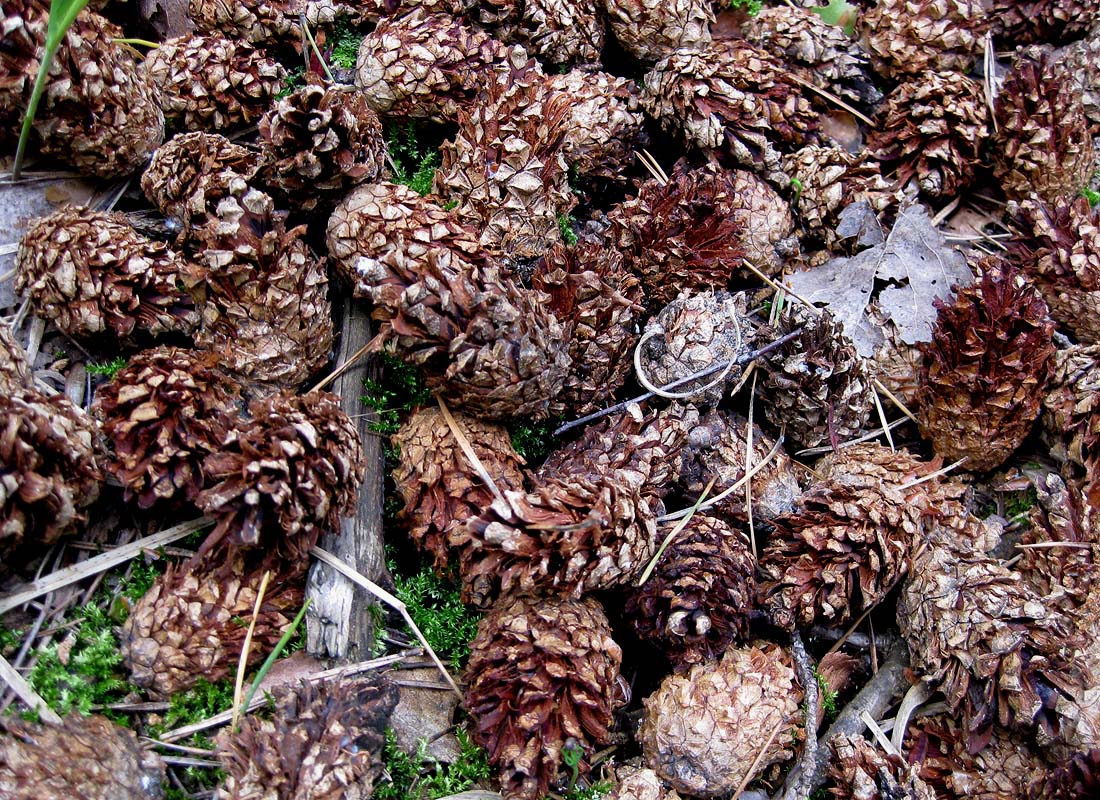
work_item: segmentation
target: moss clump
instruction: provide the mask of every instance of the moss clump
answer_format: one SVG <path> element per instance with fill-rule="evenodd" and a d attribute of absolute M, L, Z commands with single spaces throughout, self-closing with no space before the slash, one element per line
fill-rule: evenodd
<path fill-rule="evenodd" d="M 89 374 L 103 377 L 109 380 L 114 378 L 128 363 L 126 358 L 119 356 L 105 362 L 94 362 L 86 364 L 86 369 Z"/>
<path fill-rule="evenodd" d="M 384 777 L 374 789 L 373 800 L 431 800 L 462 792 L 489 780 L 491 773 L 484 750 L 473 743 L 462 728 L 455 731 L 460 747 L 460 757 L 452 764 L 441 764 L 427 754 L 427 740 L 421 740 L 416 754 L 410 755 L 401 750 L 392 731 L 388 729 L 383 750 Z"/>
<path fill-rule="evenodd" d="M 371 430 L 388 437 L 398 431 L 402 417 L 415 408 L 429 403 L 433 397 L 425 385 L 420 371 L 414 366 L 405 363 L 395 356 L 383 352 L 381 356 L 382 366 L 382 377 L 377 380 L 370 378 L 364 380 L 361 402 L 376 412 L 379 418 L 369 426 Z"/>
<path fill-rule="evenodd" d="M 395 594 L 406 604 L 410 615 L 431 646 L 441 658 L 448 659 L 457 666 L 462 666 L 469 655 L 469 646 L 476 633 L 480 615 L 462 603 L 460 590 L 453 581 L 444 576 L 437 575 L 431 568 L 427 567 L 407 578 L 394 571 Z"/>
<path fill-rule="evenodd" d="M 423 134 L 412 121 L 403 125 L 389 123 L 386 128 L 386 137 L 388 148 L 394 167 L 394 181 L 407 186 L 423 196 L 430 193 L 435 174 L 442 160 L 438 149 L 423 144 Z"/>

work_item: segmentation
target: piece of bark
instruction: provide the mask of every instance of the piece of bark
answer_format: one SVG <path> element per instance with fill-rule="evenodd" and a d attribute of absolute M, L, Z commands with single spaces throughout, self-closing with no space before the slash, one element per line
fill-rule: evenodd
<path fill-rule="evenodd" d="M 453 763 L 461 757 L 459 741 L 453 733 L 454 727 L 453 717 L 459 699 L 447 684 L 441 683 L 438 670 L 434 667 L 425 667 L 398 671 L 390 674 L 399 691 L 399 701 L 390 718 L 390 726 L 393 730 L 399 747 L 407 753 L 415 754 L 421 738 L 428 739 L 427 755 L 442 763 Z"/>
<path fill-rule="evenodd" d="M 383 460 L 379 436 L 369 428 L 375 417 L 365 412 L 360 400 L 364 377 L 378 377 L 374 357 L 361 358 L 327 388 L 341 398 L 341 407 L 356 423 L 362 440 L 367 469 L 360 493 L 355 517 L 343 519 L 339 533 L 326 533 L 318 544 L 372 581 L 385 585 L 390 583 L 384 561 L 382 529 Z M 369 594 L 323 563 L 315 562 L 310 570 L 306 596 L 313 601 L 307 613 L 307 650 L 311 655 L 351 662 L 370 659 L 374 639 L 374 619 L 369 608 L 375 601 Z M 342 365 L 373 338 L 369 315 L 363 304 L 353 302 L 349 295 L 340 303 L 341 333 L 335 364 Z"/>

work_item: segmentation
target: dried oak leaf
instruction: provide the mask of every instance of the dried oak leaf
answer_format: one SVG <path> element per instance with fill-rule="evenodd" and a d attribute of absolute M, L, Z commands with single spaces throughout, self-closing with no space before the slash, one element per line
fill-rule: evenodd
<path fill-rule="evenodd" d="M 934 300 L 950 298 L 954 286 L 968 286 L 974 279 L 963 255 L 948 245 L 941 232 L 934 228 L 927 209 L 915 203 L 900 212 L 894 226 L 884 239 L 851 257 L 836 257 L 822 266 L 790 275 L 787 282 L 795 292 L 810 302 L 823 304 L 842 325 L 846 335 L 851 338 L 861 356 L 870 358 L 883 339 L 882 331 L 868 318 L 868 305 L 875 296 L 875 282 L 887 282 L 891 284 L 877 294 L 877 303 L 882 313 L 896 325 L 901 340 L 909 344 L 930 341 L 937 314 Z M 849 210 L 859 206 L 855 203 L 840 214 L 842 219 Z"/>

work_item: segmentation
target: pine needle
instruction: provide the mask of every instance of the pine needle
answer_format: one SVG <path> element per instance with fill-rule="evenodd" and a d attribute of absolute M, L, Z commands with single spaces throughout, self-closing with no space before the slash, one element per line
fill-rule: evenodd
<path fill-rule="evenodd" d="M 271 576 L 271 570 L 265 570 L 258 588 L 251 619 L 242 646 L 234 685 L 233 714 L 233 727 L 236 728 L 239 724 L 241 710 L 243 698 L 243 684 L 256 623 L 266 592 Z"/>
<path fill-rule="evenodd" d="M 503 501 L 503 495 L 485 466 L 476 453 L 468 439 L 461 430 L 442 397 L 436 396 L 437 402 L 446 423 L 468 462 L 486 486 L 493 494 L 496 499 Z"/>
<path fill-rule="evenodd" d="M 717 479 L 716 475 L 709 482 L 700 496 L 684 517 L 669 533 L 662 542 L 657 551 L 647 565 L 636 585 L 642 587 L 651 576 L 656 565 L 667 548 L 678 534 L 683 530 L 703 503 Z"/>

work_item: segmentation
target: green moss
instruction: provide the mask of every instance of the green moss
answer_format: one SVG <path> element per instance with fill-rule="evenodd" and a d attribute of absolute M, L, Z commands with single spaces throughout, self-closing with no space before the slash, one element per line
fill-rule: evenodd
<path fill-rule="evenodd" d="M 516 452 L 531 464 L 539 462 L 557 447 L 559 443 L 553 433 L 560 423 L 560 419 L 537 422 L 531 422 L 519 420 L 513 420 L 508 426 L 512 445 Z"/>
<path fill-rule="evenodd" d="M 1029 486 L 1026 490 L 1012 493 L 1005 496 L 1005 517 L 1010 521 L 1028 514 L 1037 502 L 1037 492 L 1033 486 Z"/>
<path fill-rule="evenodd" d="M 416 754 L 410 755 L 401 750 L 392 731 L 388 729 L 382 755 L 385 771 L 372 796 L 376 800 L 432 800 L 465 791 L 478 784 L 489 780 L 490 770 L 484 750 L 473 743 L 462 728 L 455 731 L 460 745 L 460 757 L 452 764 L 441 764 L 427 754 L 427 740 L 421 740 Z"/>
<path fill-rule="evenodd" d="M 119 356 L 109 361 L 88 363 L 86 367 L 87 372 L 93 375 L 101 376 L 112 380 L 128 363 L 127 359 L 121 356 Z"/>
<path fill-rule="evenodd" d="M 567 215 L 559 214 L 557 218 L 559 230 L 561 236 L 566 245 L 571 246 L 576 245 L 579 240 L 577 235 L 573 227 L 576 221 L 572 215 Z"/>
<path fill-rule="evenodd" d="M 598 782 L 586 787 L 576 786 L 567 792 L 563 794 L 564 800 L 599 800 L 609 793 L 613 787 L 611 782 Z"/>
<path fill-rule="evenodd" d="M 462 666 L 469 654 L 469 645 L 476 633 L 480 614 L 464 605 L 461 599 L 461 593 L 455 582 L 444 576 L 439 576 L 430 567 L 426 567 L 408 578 L 394 571 L 395 593 L 406 605 L 413 620 L 437 654 L 443 659 L 448 659 L 457 666 Z"/>
<path fill-rule="evenodd" d="M 744 9 L 749 16 L 755 16 L 759 14 L 763 7 L 763 0 L 730 0 L 729 4 L 729 8 L 733 10 L 739 9 Z"/>
<path fill-rule="evenodd" d="M 351 69 L 355 67 L 358 51 L 364 35 L 346 22 L 342 21 L 336 25 L 331 41 L 332 45 L 331 61 L 332 65 L 344 69 Z"/>
<path fill-rule="evenodd" d="M 1100 202 L 1100 192 L 1099 192 L 1088 187 L 1082 189 L 1081 193 L 1088 201 L 1091 207 L 1096 207 Z"/>
<path fill-rule="evenodd" d="M 282 87 L 275 97 L 276 100 L 283 99 L 305 84 L 305 67 L 300 65 L 288 70 L 285 78 L 284 78 Z"/>
<path fill-rule="evenodd" d="M 813 669 L 813 673 L 818 683 L 820 694 L 820 702 L 825 715 L 825 723 L 831 723 L 836 717 L 839 710 L 837 705 L 838 697 L 838 692 L 833 690 L 829 690 L 824 678 L 818 671 L 816 665 Z"/>
<path fill-rule="evenodd" d="M 192 688 L 172 695 L 169 700 L 169 708 L 157 724 L 150 726 L 150 735 L 154 738 L 174 729 L 202 721 L 229 709 L 232 705 L 234 687 L 232 679 L 228 678 L 214 683 L 201 679 Z M 210 747 L 213 743 L 193 745 L 199 747 Z M 200 737 L 200 741 L 210 742 Z"/>
<path fill-rule="evenodd" d="M 389 152 L 395 170 L 394 181 L 409 187 L 422 196 L 430 193 L 436 170 L 439 166 L 441 158 L 438 150 L 424 146 L 420 140 L 421 134 L 414 123 L 408 122 L 403 126 L 389 122 L 386 127 L 386 138 Z"/>
<path fill-rule="evenodd" d="M 395 356 L 383 353 L 381 357 L 382 365 L 382 377 L 377 380 L 369 378 L 364 381 L 361 402 L 378 413 L 378 420 L 370 425 L 371 430 L 388 437 L 397 432 L 402 417 L 414 408 L 429 403 L 433 397 L 425 385 L 419 369 L 402 361 Z"/>

